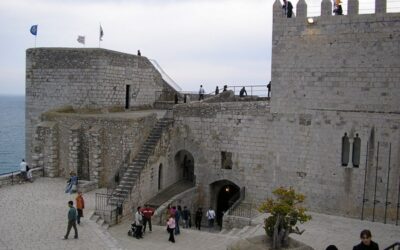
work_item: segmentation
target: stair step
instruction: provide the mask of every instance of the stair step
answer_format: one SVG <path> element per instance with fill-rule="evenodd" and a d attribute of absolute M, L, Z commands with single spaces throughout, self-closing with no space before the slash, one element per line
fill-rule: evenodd
<path fill-rule="evenodd" d="M 98 219 L 96 223 L 101 226 L 105 223 L 104 219 L 102 218 L 99 219 L 99 221 Z"/>
<path fill-rule="evenodd" d="M 107 223 L 104 223 L 101 227 L 106 230 L 108 230 L 109 226 Z"/>
<path fill-rule="evenodd" d="M 125 194 L 129 193 L 129 190 L 120 188 L 117 188 L 114 190 L 118 193 L 127 193 Z"/>
<path fill-rule="evenodd" d="M 248 229 L 249 231 L 250 226 L 246 226 L 242 228 L 236 235 L 239 235 L 237 236 L 243 235 Z"/>
<path fill-rule="evenodd" d="M 99 215 L 95 215 L 95 213 L 90 219 L 94 221 L 95 222 L 97 222 L 99 220 L 100 216 Z"/>
<path fill-rule="evenodd" d="M 227 229 L 223 229 L 218 233 L 222 234 L 226 234 L 230 231 Z"/>
<path fill-rule="evenodd" d="M 237 234 L 240 230 L 239 228 L 232 228 L 228 234 L 227 235 L 233 236 Z"/>

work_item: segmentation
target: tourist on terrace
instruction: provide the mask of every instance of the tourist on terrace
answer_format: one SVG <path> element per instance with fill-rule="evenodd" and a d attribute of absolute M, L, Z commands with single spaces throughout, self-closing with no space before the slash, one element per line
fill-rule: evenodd
<path fill-rule="evenodd" d="M 22 178 L 24 180 L 26 180 L 27 176 L 26 173 L 27 175 L 27 164 L 23 158 L 20 164 L 21 179 Z"/>
<path fill-rule="evenodd" d="M 267 96 L 267 97 L 271 97 L 271 80 L 267 86 L 268 91 Z"/>
<path fill-rule="evenodd" d="M 247 96 L 247 92 L 244 86 L 240 91 L 240 97 L 242 97 Z"/>
<path fill-rule="evenodd" d="M 199 94 L 199 101 L 204 99 L 205 89 L 204 91 L 203 85 L 200 85 Z"/>
<path fill-rule="evenodd" d="M 361 243 L 353 247 L 353 250 L 379 250 L 379 248 L 378 244 L 371 240 L 372 236 L 370 230 L 364 230 L 360 233 Z"/>
<path fill-rule="evenodd" d="M 201 207 L 200 206 L 196 212 L 195 217 L 195 225 L 198 230 L 202 229 L 201 228 L 201 223 L 203 215 L 203 212 Z"/>
<path fill-rule="evenodd" d="M 287 17 L 287 18 L 291 18 L 293 14 L 293 6 L 291 2 L 286 0 L 283 0 L 284 5 L 282 7 L 284 10 L 284 12 Z"/>
<path fill-rule="evenodd" d="M 169 233 L 169 241 L 173 243 L 175 243 L 174 232 L 176 226 L 174 216 L 172 215 L 170 215 L 168 220 L 167 221 L 167 230 Z"/>
<path fill-rule="evenodd" d="M 77 218 L 77 224 L 80 225 L 80 218 L 83 217 L 83 210 L 85 207 L 84 199 L 82 195 L 82 192 L 80 191 L 78 191 L 78 194 L 76 198 L 76 203 L 77 215 L 78 213 Z"/>
<path fill-rule="evenodd" d="M 70 173 L 70 177 L 68 181 L 67 180 L 67 184 L 65 192 L 66 193 L 72 194 L 72 192 L 76 192 L 77 189 L 78 179 L 77 175 L 72 171 Z"/>
<path fill-rule="evenodd" d="M 218 95 L 219 93 L 219 88 L 220 87 L 216 86 L 215 93 L 215 95 Z"/>
<path fill-rule="evenodd" d="M 149 207 L 146 203 L 144 208 L 142 208 L 141 212 L 143 216 L 143 233 L 145 233 L 147 224 L 149 224 L 149 231 L 152 232 L 152 227 L 151 218 L 154 214 L 155 210 L 153 208 Z"/>
<path fill-rule="evenodd" d="M 69 234 L 72 227 L 74 228 L 75 235 L 74 236 L 75 239 L 78 239 L 78 231 L 76 225 L 77 214 L 76 210 L 73 206 L 73 201 L 69 201 L 68 204 L 69 208 L 68 215 L 68 221 L 67 232 L 63 239 L 68 239 Z"/>
<path fill-rule="evenodd" d="M 213 228 L 214 227 L 214 223 L 216 215 L 214 210 L 210 207 L 206 214 L 208 220 L 208 224 L 209 228 Z"/>
<path fill-rule="evenodd" d="M 180 228 L 179 226 L 180 218 L 182 214 L 182 209 L 180 205 L 179 204 L 175 213 L 175 225 L 176 223 L 175 230 L 175 235 L 176 235 L 180 234 Z"/>
<path fill-rule="evenodd" d="M 227 91 L 227 85 L 224 85 L 223 90 L 223 92 Z"/>
<path fill-rule="evenodd" d="M 184 224 L 184 228 L 188 228 L 191 227 L 191 216 L 190 211 L 185 205 L 182 213 L 183 222 Z"/>
<path fill-rule="evenodd" d="M 135 229 L 136 227 L 135 233 L 135 237 L 138 239 L 143 238 L 142 225 L 143 219 L 141 211 L 141 207 L 139 205 L 135 214 Z"/>

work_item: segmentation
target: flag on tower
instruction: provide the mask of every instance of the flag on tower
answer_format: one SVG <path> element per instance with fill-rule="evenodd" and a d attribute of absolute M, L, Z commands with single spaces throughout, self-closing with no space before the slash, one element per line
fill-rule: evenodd
<path fill-rule="evenodd" d="M 30 29 L 30 33 L 35 36 L 37 36 L 38 26 L 39 25 L 32 25 Z"/>
<path fill-rule="evenodd" d="M 102 39 L 104 35 L 104 34 L 101 24 L 100 27 L 100 31 L 99 36 L 99 40 L 102 41 Z"/>
<path fill-rule="evenodd" d="M 79 35 L 77 39 L 78 42 L 82 44 L 85 44 L 85 36 L 81 36 Z"/>

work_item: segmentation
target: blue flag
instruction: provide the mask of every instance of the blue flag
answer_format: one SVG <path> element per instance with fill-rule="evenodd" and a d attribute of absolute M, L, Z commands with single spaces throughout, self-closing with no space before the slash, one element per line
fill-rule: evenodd
<path fill-rule="evenodd" d="M 32 25 L 30 30 L 31 34 L 36 36 L 37 35 L 38 25 Z"/>

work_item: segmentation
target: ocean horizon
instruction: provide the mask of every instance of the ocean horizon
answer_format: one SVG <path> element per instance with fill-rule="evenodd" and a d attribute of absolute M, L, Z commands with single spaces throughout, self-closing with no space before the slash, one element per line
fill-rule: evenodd
<path fill-rule="evenodd" d="M 25 158 L 25 95 L 0 95 L 0 174 L 6 173 L 19 170 L 19 164 L 23 158 Z"/>

